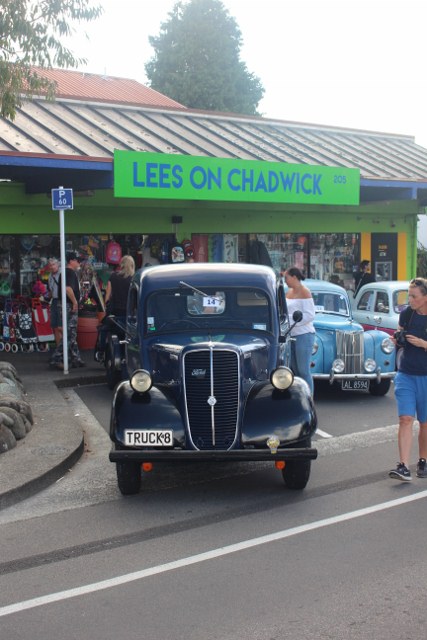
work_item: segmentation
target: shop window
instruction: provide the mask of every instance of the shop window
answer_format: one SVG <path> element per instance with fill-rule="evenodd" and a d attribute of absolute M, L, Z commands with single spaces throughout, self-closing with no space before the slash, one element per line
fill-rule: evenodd
<path fill-rule="evenodd" d="M 4 235 L 0 237 L 0 296 L 5 297 L 10 297 L 16 286 L 16 278 L 14 258 L 15 248 L 14 237 Z"/>
<path fill-rule="evenodd" d="M 348 289 L 354 289 L 354 280 L 353 273 L 354 267 L 357 263 L 359 248 L 359 235 L 350 233 L 342 233 L 340 234 L 310 234 L 309 239 L 310 264 L 309 273 L 311 278 L 326 280 L 340 285 Z"/>

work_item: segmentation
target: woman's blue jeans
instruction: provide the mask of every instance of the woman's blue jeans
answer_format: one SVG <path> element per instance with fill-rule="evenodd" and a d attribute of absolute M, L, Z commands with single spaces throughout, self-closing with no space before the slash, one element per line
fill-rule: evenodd
<path fill-rule="evenodd" d="M 291 344 L 291 367 L 295 375 L 296 375 L 304 379 L 308 384 L 313 396 L 314 387 L 310 367 L 312 353 L 315 337 L 315 333 L 305 333 L 293 337 Z"/>

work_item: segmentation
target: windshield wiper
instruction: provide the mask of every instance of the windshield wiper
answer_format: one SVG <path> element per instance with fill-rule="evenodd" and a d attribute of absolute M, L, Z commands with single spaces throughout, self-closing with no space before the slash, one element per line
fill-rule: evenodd
<path fill-rule="evenodd" d="M 203 297 L 208 297 L 217 301 L 221 303 L 222 299 L 214 295 L 210 295 L 198 289 L 192 285 L 187 283 L 183 281 L 179 281 L 179 285 L 187 287 L 189 288 L 200 295 L 205 296 Z"/>

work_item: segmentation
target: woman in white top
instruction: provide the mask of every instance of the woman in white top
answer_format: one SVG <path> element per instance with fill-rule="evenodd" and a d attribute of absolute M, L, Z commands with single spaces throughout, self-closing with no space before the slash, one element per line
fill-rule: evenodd
<path fill-rule="evenodd" d="M 313 384 L 313 380 L 310 369 L 311 358 L 315 335 L 315 331 L 313 323 L 315 312 L 314 302 L 310 290 L 301 282 L 305 279 L 301 271 L 297 267 L 293 267 L 286 270 L 284 275 L 288 290 L 286 294 L 288 310 L 290 319 L 292 319 L 294 311 L 299 310 L 304 314 L 301 322 L 297 323 L 291 332 L 291 337 L 295 339 L 291 343 L 291 367 L 295 374 L 304 379 L 308 384 L 312 394 L 314 389 Z"/>

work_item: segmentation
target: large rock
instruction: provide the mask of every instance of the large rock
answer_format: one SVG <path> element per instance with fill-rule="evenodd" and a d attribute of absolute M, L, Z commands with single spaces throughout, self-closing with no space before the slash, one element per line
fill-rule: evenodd
<path fill-rule="evenodd" d="M 23 439 L 31 429 L 34 423 L 31 406 L 24 398 L 25 390 L 22 382 L 15 367 L 7 362 L 0 362 L 0 453 L 5 452 L 15 447 L 18 440 Z"/>
<path fill-rule="evenodd" d="M 0 407 L 0 422 L 9 428 L 13 433 L 17 441 L 24 438 L 27 433 L 31 428 L 31 424 L 28 430 L 26 424 L 27 421 L 25 417 L 13 408 L 12 407 Z M 10 421 L 9 425 L 6 419 L 8 418 Z"/>
<path fill-rule="evenodd" d="M 0 423 L 0 453 L 3 453 L 15 447 L 16 445 L 16 439 L 11 430 L 5 425 Z"/>

